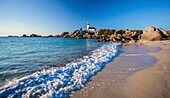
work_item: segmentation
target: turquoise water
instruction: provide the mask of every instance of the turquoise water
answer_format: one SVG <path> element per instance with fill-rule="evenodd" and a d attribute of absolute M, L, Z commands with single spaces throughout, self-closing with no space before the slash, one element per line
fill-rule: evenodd
<path fill-rule="evenodd" d="M 86 55 L 91 51 L 97 48 L 102 46 L 104 43 L 98 43 L 97 40 L 91 39 L 79 39 L 59 38 L 30 38 L 10 37 L 1 37 L 0 40 L 0 85 L 4 84 L 5 82 L 17 77 L 21 77 L 27 74 L 30 74 L 38 70 L 39 70 L 65 64 L 70 61 L 75 59 L 83 55 Z"/>
<path fill-rule="evenodd" d="M 12 57 L 8 55 L 13 54 L 15 60 L 11 60 L 19 63 L 28 58 L 32 59 L 25 64 L 32 64 L 25 67 L 23 67 L 28 65 L 19 64 L 14 66 L 20 66 L 16 68 L 12 65 L 14 63 L 8 62 L 9 66 L 11 63 L 11 66 L 7 67 L 2 65 L 2 67 L 8 68 L 9 71 L 4 70 L 1 76 L 5 81 L 1 80 L 1 84 L 6 83 L 2 86 L 0 86 L 0 98 L 37 98 L 41 97 L 46 98 L 62 98 L 69 97 L 69 94 L 84 87 L 87 82 L 88 82 L 90 78 L 99 72 L 107 63 L 112 61 L 119 53 L 118 47 L 122 43 L 99 43 L 95 40 L 83 39 L 47 39 L 49 38 L 42 39 L 36 38 L 32 39 L 26 38 L 27 39 L 20 38 L 22 39 L 13 39 L 8 43 L 20 43 L 18 46 L 18 44 L 14 47 L 3 51 L 8 51 L 12 50 L 13 51 L 3 56 Z M 10 77 L 9 72 L 13 75 L 19 74 L 20 75 L 25 74 L 18 71 L 23 71 L 26 73 L 30 73 L 29 75 L 25 75 L 22 77 L 18 77 L 12 80 L 9 80 L 8 77 Z M 65 66 L 59 67 L 55 67 L 54 62 L 58 63 L 61 59 L 61 62 L 66 62 Z M 42 68 L 42 70 L 37 70 L 41 68 L 39 68 L 38 64 L 44 61 L 43 65 L 49 66 L 49 68 Z M 30 47 L 28 48 L 17 48 L 21 43 L 21 47 Z M 14 44 L 8 44 L 8 46 L 12 47 Z M 21 52 L 15 51 L 19 49 L 23 50 Z M 6 46 L 5 41 L 4 41 L 2 46 Z M 5 60 L 2 56 L 1 58 L 5 63 Z M 38 61 L 34 62 L 35 58 Z M 57 54 L 59 56 L 52 56 Z M 31 52 L 27 51 L 31 49 Z M 32 56 L 26 56 L 30 54 Z M 48 60 L 48 63 L 44 62 Z M 28 70 L 29 66 L 31 68 Z M 29 71 L 32 70 L 32 73 Z M 42 64 L 39 65 L 43 66 Z M 19 69 L 22 68 L 23 70 Z M 17 40 L 17 42 L 14 41 Z"/>

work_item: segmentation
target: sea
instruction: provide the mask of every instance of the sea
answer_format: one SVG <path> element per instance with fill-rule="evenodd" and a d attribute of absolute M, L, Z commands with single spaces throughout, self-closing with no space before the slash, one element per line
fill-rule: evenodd
<path fill-rule="evenodd" d="M 69 93 L 73 91 L 78 90 L 84 87 L 85 83 L 87 83 L 89 78 L 94 75 L 103 68 L 105 64 L 113 60 L 117 56 L 119 52 L 118 47 L 122 43 L 110 43 L 106 42 L 100 43 L 95 39 L 83 39 L 61 38 L 35 37 L 0 37 L 0 98 L 4 98 L 8 97 L 12 98 L 17 97 L 17 98 L 26 97 L 54 97 L 52 98 L 61 97 L 68 97 Z"/>

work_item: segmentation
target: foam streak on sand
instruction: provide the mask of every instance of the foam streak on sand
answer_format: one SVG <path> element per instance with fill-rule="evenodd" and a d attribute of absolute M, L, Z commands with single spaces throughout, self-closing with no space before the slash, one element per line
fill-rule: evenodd
<path fill-rule="evenodd" d="M 7 85 L 3 86 L 0 90 L 0 97 L 26 97 L 52 97 L 66 97 L 68 96 L 70 92 L 81 89 L 91 76 L 95 75 L 98 71 L 102 69 L 104 65 L 112 60 L 116 55 L 118 51 L 117 47 L 121 44 L 119 43 L 107 43 L 100 48 L 93 51 L 91 55 L 87 56 L 83 56 L 83 57 L 78 59 L 73 62 L 69 63 L 64 67 L 60 68 L 54 68 L 54 67 L 50 69 L 41 71 L 42 72 L 37 72 L 33 74 L 23 78 L 16 81 L 11 82 Z"/>

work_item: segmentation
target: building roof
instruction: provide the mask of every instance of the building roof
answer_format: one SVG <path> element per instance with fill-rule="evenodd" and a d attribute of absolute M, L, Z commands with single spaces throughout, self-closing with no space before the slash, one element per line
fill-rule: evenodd
<path fill-rule="evenodd" d="M 94 27 L 90 27 L 87 29 L 97 29 Z"/>

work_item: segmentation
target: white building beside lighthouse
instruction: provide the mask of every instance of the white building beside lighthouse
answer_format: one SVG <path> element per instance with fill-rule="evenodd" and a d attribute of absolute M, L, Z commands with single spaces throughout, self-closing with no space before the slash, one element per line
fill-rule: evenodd
<path fill-rule="evenodd" d="M 96 28 L 94 27 L 90 27 L 90 23 L 88 21 L 87 23 L 87 31 L 90 32 L 95 32 L 96 30 Z"/>

